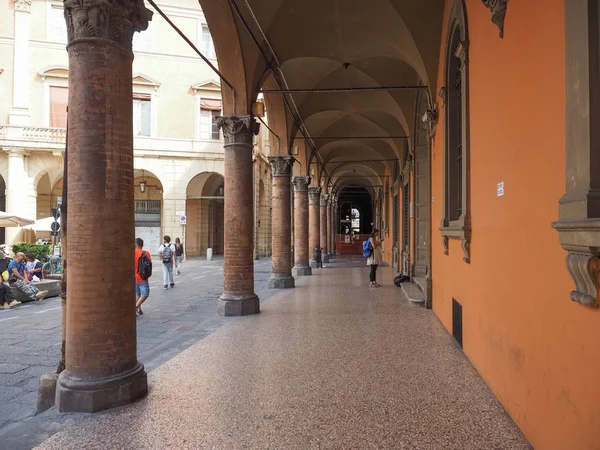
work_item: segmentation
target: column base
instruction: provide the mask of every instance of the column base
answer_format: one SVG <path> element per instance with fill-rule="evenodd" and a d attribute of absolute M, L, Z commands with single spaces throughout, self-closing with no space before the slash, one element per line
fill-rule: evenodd
<path fill-rule="evenodd" d="M 293 277 L 289 275 L 272 274 L 268 281 L 268 289 L 284 289 L 291 288 L 295 287 L 295 281 Z"/>
<path fill-rule="evenodd" d="M 96 380 L 83 379 L 71 375 L 68 370 L 63 371 L 59 377 L 56 390 L 56 402 L 59 412 L 76 412 L 91 413 L 129 404 L 145 396 L 148 391 L 147 376 L 143 365 L 139 361 L 134 368 L 126 372 L 114 376 L 101 378 Z"/>
<path fill-rule="evenodd" d="M 323 258 L 323 263 L 329 263 L 330 261 L 330 256 L 328 255 L 324 255 Z"/>
<path fill-rule="evenodd" d="M 310 267 L 313 268 L 322 268 L 322 262 L 314 260 L 310 260 Z"/>
<path fill-rule="evenodd" d="M 218 314 L 222 316 L 240 316 L 251 315 L 260 313 L 260 301 L 257 295 L 255 293 L 245 296 L 236 296 L 223 293 L 219 299 L 218 308 Z"/>
<path fill-rule="evenodd" d="M 307 265 L 308 266 L 296 266 L 292 268 L 292 276 L 295 277 L 306 276 L 310 276 L 312 275 L 312 271 L 311 267 Z"/>

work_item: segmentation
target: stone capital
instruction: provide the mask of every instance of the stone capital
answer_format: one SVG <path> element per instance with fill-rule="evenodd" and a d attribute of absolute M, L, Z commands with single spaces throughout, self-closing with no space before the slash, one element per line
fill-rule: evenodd
<path fill-rule="evenodd" d="M 18 11 L 25 12 L 29 13 L 31 10 L 32 0 L 14 0 L 15 10 Z"/>
<path fill-rule="evenodd" d="M 272 169 L 272 177 L 290 177 L 292 172 L 292 167 L 295 161 L 294 157 L 290 155 L 275 155 L 267 157 Z"/>
<path fill-rule="evenodd" d="M 294 192 L 306 192 L 308 191 L 308 187 L 311 181 L 311 177 L 309 176 L 294 176 L 291 180 L 292 185 L 294 190 Z"/>
<path fill-rule="evenodd" d="M 329 195 L 327 194 L 322 194 L 320 198 L 320 206 L 323 207 L 327 207 L 329 199 Z"/>
<path fill-rule="evenodd" d="M 28 153 L 27 153 L 26 149 L 19 147 L 5 147 L 4 149 L 10 158 L 11 157 L 22 157 L 27 156 Z"/>
<path fill-rule="evenodd" d="M 319 187 L 310 187 L 308 190 L 309 199 L 312 200 L 319 200 L 321 193 L 321 188 Z"/>
<path fill-rule="evenodd" d="M 64 0 L 65 21 L 66 20 L 69 46 L 79 39 L 97 39 L 110 41 L 127 50 L 132 51 L 133 32 L 146 30 L 153 14 L 150 10 L 145 7 L 143 0 Z"/>
<path fill-rule="evenodd" d="M 223 130 L 223 133 L 225 145 L 230 144 L 242 144 L 253 145 L 253 136 L 258 134 L 259 130 L 259 125 L 251 114 L 243 116 L 216 117 L 215 122 L 218 128 Z"/>

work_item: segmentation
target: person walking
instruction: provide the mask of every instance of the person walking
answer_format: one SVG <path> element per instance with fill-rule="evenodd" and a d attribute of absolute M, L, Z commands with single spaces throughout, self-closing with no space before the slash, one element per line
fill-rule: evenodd
<path fill-rule="evenodd" d="M 148 252 L 143 250 L 144 241 L 140 238 L 135 238 L 135 267 L 136 289 L 136 316 L 139 316 L 143 314 L 141 306 L 148 298 L 150 291 L 148 280 L 149 276 L 151 276 L 152 270 L 151 256 Z"/>
<path fill-rule="evenodd" d="M 369 237 L 370 246 L 372 250 L 371 255 L 367 259 L 367 265 L 371 267 L 370 274 L 370 287 L 380 287 L 381 285 L 376 282 L 376 273 L 378 265 L 382 262 L 382 256 L 381 245 L 383 241 L 379 239 L 379 229 L 374 229 L 371 234 L 370 239 Z"/>
<path fill-rule="evenodd" d="M 184 247 L 180 240 L 180 238 L 176 238 L 175 242 L 176 270 L 177 275 L 180 275 L 181 271 L 181 269 L 184 257 Z"/>
<path fill-rule="evenodd" d="M 163 287 L 166 291 L 169 286 L 174 289 L 175 285 L 173 278 L 173 272 L 174 262 L 176 251 L 175 245 L 171 243 L 171 239 L 169 235 L 165 235 L 163 239 L 163 244 L 159 248 L 159 255 L 162 260 L 163 272 Z"/>

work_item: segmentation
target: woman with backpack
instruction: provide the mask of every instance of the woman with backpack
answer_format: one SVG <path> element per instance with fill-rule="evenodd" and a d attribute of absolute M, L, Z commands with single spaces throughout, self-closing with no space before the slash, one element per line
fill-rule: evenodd
<path fill-rule="evenodd" d="M 180 268 L 181 269 L 183 261 L 184 255 L 184 247 L 180 240 L 180 238 L 176 238 L 175 243 L 175 249 L 176 261 L 175 259 L 176 267 L 176 272 L 178 276 L 181 272 Z"/>
<path fill-rule="evenodd" d="M 371 249 L 371 253 L 367 260 L 367 265 L 371 267 L 370 274 L 370 287 L 380 287 L 381 285 L 376 282 L 376 273 L 378 265 L 382 262 L 382 254 L 381 245 L 383 241 L 379 239 L 379 230 L 374 228 L 369 239 L 369 244 Z"/>

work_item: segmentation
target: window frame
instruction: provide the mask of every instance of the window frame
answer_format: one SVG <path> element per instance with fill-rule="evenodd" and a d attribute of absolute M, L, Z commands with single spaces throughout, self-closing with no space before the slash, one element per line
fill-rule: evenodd
<path fill-rule="evenodd" d="M 468 31 L 464 0 L 455 0 L 450 13 L 448 30 L 446 40 L 446 48 L 444 80 L 445 85 L 440 94 L 444 102 L 444 130 L 443 173 L 442 218 L 439 230 L 441 234 L 445 254 L 449 255 L 449 239 L 460 240 L 462 249 L 464 254 L 463 261 L 470 264 L 471 221 L 470 212 L 470 179 L 469 174 L 470 160 L 469 137 L 469 81 L 468 58 Z M 452 59 L 457 57 L 460 62 L 461 84 L 460 107 L 462 112 L 460 132 L 462 151 L 462 157 L 460 174 L 461 180 L 460 193 L 452 183 L 458 183 L 458 174 L 450 170 L 451 165 L 456 163 L 453 158 L 457 153 L 451 148 L 454 142 L 452 125 L 457 123 L 450 116 L 454 111 L 451 81 L 456 78 L 452 72 L 456 67 Z M 457 202 L 452 202 L 451 195 L 460 195 L 461 213 L 458 218 L 454 217 L 450 210 Z M 458 44 L 454 39 L 459 32 Z"/>
<path fill-rule="evenodd" d="M 52 87 L 69 88 L 68 79 L 68 69 L 65 67 L 52 67 L 39 74 L 42 80 L 42 127 L 46 128 L 50 128 L 50 88 Z M 64 73 L 46 73 L 52 71 L 59 71 Z"/>
<path fill-rule="evenodd" d="M 211 134 L 211 139 L 206 139 L 201 137 L 201 102 L 202 98 L 218 100 L 222 100 L 220 86 L 217 81 L 211 80 L 191 86 L 191 88 L 194 92 L 194 140 L 199 140 L 222 141 L 223 137 L 222 130 L 219 130 L 219 139 L 212 139 L 212 131 Z"/>
<path fill-rule="evenodd" d="M 204 37 L 203 28 L 207 28 L 211 37 L 212 47 L 214 55 L 205 55 L 209 60 L 217 62 L 216 50 L 210 29 L 205 21 L 198 21 L 198 44 L 204 55 L 204 42 L 203 35 Z"/>
<path fill-rule="evenodd" d="M 134 32 L 132 43 L 132 51 L 135 53 L 155 53 L 156 39 L 155 22 L 151 20 L 148 23 L 148 28 L 140 32 Z M 142 33 L 149 33 L 150 39 L 150 46 L 149 44 L 150 50 L 140 50 L 135 48 L 136 36 L 138 36 Z"/>
<path fill-rule="evenodd" d="M 159 101 L 158 90 L 160 86 L 159 82 L 151 79 L 140 73 L 135 73 L 132 77 L 132 103 L 134 94 L 141 94 L 150 95 L 151 99 L 150 100 L 151 121 L 150 128 L 150 136 L 134 136 L 134 139 L 139 138 L 152 138 L 157 137 L 158 131 L 158 121 Z"/>

